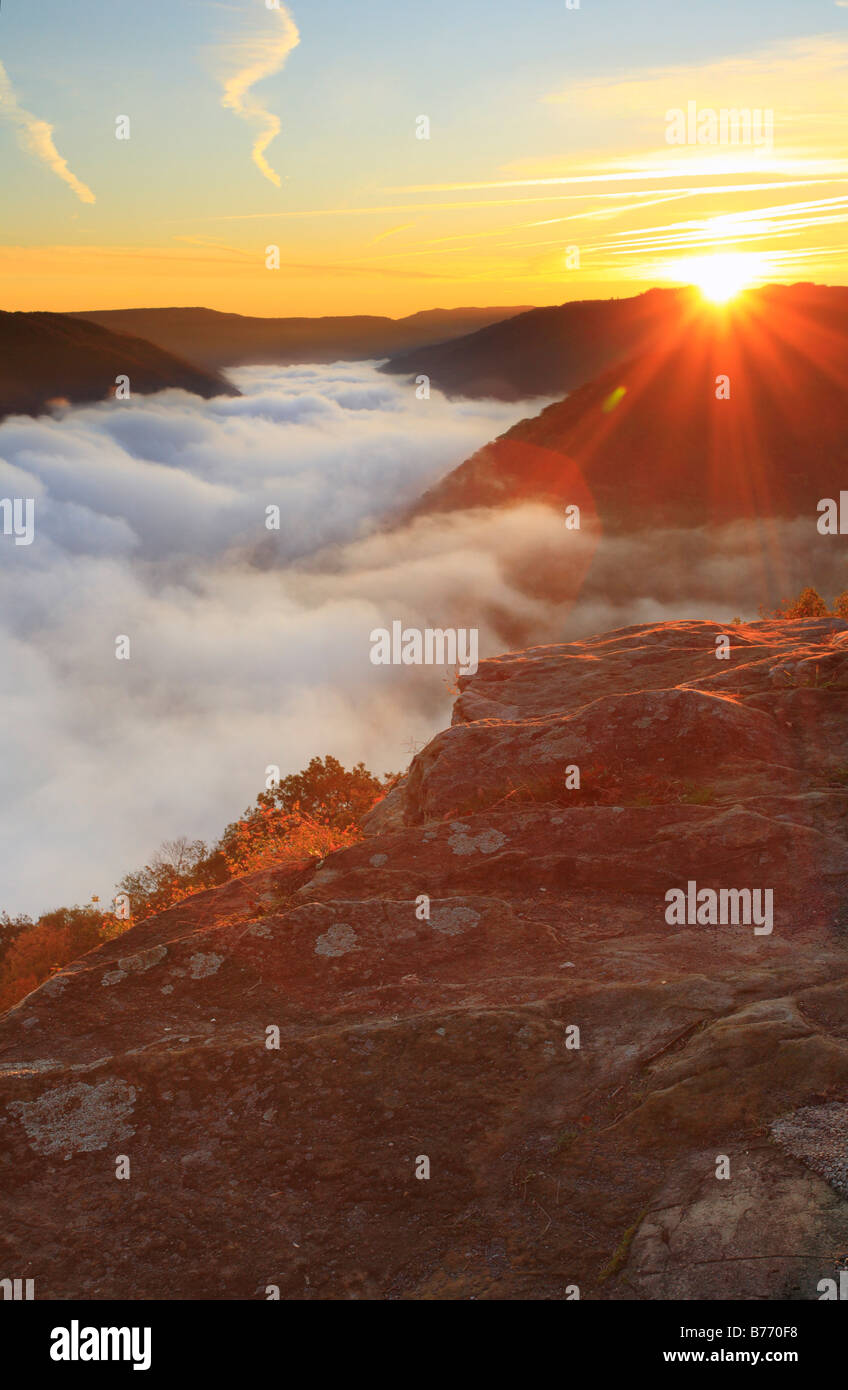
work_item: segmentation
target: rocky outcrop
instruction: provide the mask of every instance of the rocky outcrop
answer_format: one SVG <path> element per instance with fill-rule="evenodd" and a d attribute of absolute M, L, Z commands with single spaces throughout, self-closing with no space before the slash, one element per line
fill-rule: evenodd
<path fill-rule="evenodd" d="M 709 621 L 647 625 L 489 660 L 462 682 L 452 724 L 415 757 L 405 781 L 372 813 L 364 840 L 318 864 L 281 865 L 187 900 L 63 969 L 0 1020 L 0 1143 L 7 1167 L 2 1216 L 5 1273 L 36 1279 L 36 1297 L 169 1298 L 359 1298 L 623 1298 L 814 1299 L 848 1249 L 844 1140 L 848 1073 L 848 741 L 848 623 L 834 619 L 721 627 Z M 696 888 L 772 891 L 772 930 L 741 921 L 668 922 L 666 894 Z M 730 657 L 718 660 L 716 638 L 727 635 Z M 129 1160 L 129 1178 L 115 1177 L 120 1155 Z"/>

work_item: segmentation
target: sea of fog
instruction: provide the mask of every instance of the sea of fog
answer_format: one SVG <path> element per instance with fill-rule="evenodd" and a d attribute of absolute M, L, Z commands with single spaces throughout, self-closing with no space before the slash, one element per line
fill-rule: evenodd
<path fill-rule="evenodd" d="M 750 595 L 763 592 L 762 553 L 746 527 L 731 526 L 694 544 L 691 534 L 652 532 L 597 544 L 589 534 L 566 533 L 557 513 L 534 505 L 421 519 L 403 529 L 384 525 L 444 473 L 543 403 L 449 402 L 437 392 L 421 401 L 408 383 L 379 373 L 372 362 L 326 366 L 252 367 L 230 372 L 243 396 L 205 401 L 179 391 L 65 410 L 50 418 L 13 417 L 0 424 L 0 498 L 35 498 L 35 538 L 30 546 L 0 535 L 0 748 L 4 792 L 0 806 L 0 910 L 32 913 L 99 897 L 108 903 L 121 876 L 146 862 L 162 840 L 182 835 L 212 841 L 261 791 L 269 764 L 291 773 L 326 753 L 381 773 L 406 767 L 412 751 L 450 721 L 450 675 L 440 668 L 372 665 L 369 634 L 398 620 L 411 627 L 479 627 L 480 656 L 666 617 L 755 615 Z M 793 522 L 780 535 L 786 585 L 805 580 L 809 527 Z M 118 638 L 130 638 L 130 660 L 115 659 Z M 279 507 L 279 530 L 267 529 L 268 507 Z"/>

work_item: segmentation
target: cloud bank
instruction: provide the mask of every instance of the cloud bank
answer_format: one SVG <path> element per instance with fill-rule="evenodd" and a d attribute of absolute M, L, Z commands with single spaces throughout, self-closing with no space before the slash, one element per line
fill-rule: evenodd
<path fill-rule="evenodd" d="M 245 396 L 204 401 L 179 391 L 63 411 L 57 418 L 12 417 L 0 425 L 0 497 L 35 497 L 35 542 L 27 547 L 0 536 L 4 604 L 0 610 L 0 742 L 5 792 L 0 812 L 0 909 L 37 911 L 97 894 L 106 901 L 123 873 L 141 864 L 172 829 L 212 838 L 258 794 L 269 763 L 291 772 L 329 751 L 349 764 L 362 758 L 378 772 L 406 765 L 410 739 L 424 740 L 442 721 L 450 703 L 442 672 L 419 671 L 420 683 L 405 684 L 391 667 L 376 681 L 367 634 L 402 602 L 393 589 L 396 577 L 406 593 L 416 566 L 369 551 L 365 563 L 384 570 L 357 581 L 353 551 L 380 515 L 409 505 L 431 482 L 521 415 L 522 406 L 416 399 L 413 389 L 360 363 L 325 367 L 253 368 L 232 372 Z M 306 558 L 324 548 L 330 569 L 303 569 Z M 115 660 L 115 637 L 131 638 L 131 660 Z M 266 528 L 266 508 L 280 507 L 280 530 Z M 432 590 L 433 611 L 449 581 L 448 569 Z M 426 557 L 418 584 L 426 588 Z"/>
<path fill-rule="evenodd" d="M 560 514 L 541 506 L 425 517 L 400 530 L 382 525 L 443 474 L 540 403 L 418 401 L 412 387 L 361 363 L 329 366 L 247 368 L 231 373 L 246 395 L 203 402 L 180 391 L 67 411 L 58 419 L 13 418 L 0 425 L 0 497 L 35 497 L 35 542 L 20 548 L 0 536 L 5 602 L 0 610 L 0 743 L 5 793 L 0 811 L 0 909 L 33 912 L 111 894 L 121 875 L 145 863 L 163 839 L 183 834 L 211 840 L 256 797 L 270 763 L 286 774 L 327 753 L 379 773 L 396 770 L 450 718 L 452 674 L 430 667 L 373 666 L 369 633 L 396 620 L 417 627 L 478 627 L 481 657 L 534 644 L 562 641 L 629 624 L 685 617 L 756 618 L 757 608 L 814 582 L 828 598 L 845 587 L 837 550 L 816 532 L 814 517 L 778 524 L 604 538 L 567 530 Z M 115 660 L 115 637 L 131 638 L 131 660 Z M 268 506 L 280 507 L 280 530 L 265 527 Z"/>

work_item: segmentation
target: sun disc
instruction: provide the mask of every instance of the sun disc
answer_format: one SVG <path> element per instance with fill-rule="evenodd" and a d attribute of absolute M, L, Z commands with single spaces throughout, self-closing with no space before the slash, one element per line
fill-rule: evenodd
<path fill-rule="evenodd" d="M 761 258 L 754 253 L 724 253 L 681 259 L 669 267 L 669 272 L 680 282 L 696 286 L 705 300 L 717 305 L 726 304 L 742 291 L 761 281 L 763 277 L 764 266 Z"/>
<path fill-rule="evenodd" d="M 725 303 L 734 297 L 751 282 L 750 268 L 745 259 L 733 256 L 717 256 L 704 258 L 703 262 L 696 269 L 694 279 L 703 296 L 714 303 Z"/>

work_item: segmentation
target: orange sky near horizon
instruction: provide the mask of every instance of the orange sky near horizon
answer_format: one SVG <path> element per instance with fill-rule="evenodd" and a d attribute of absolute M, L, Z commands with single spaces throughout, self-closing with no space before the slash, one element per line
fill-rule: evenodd
<path fill-rule="evenodd" d="M 719 257 L 741 284 L 804 280 L 847 282 L 848 158 L 845 151 L 848 38 L 836 33 L 777 41 L 732 57 L 638 68 L 535 87 L 526 75 L 512 96 L 517 102 L 508 143 L 500 141 L 495 110 L 484 132 L 434 115 L 428 140 L 417 140 L 419 106 L 407 105 L 390 137 L 373 134 L 353 168 L 326 134 L 316 159 L 305 149 L 314 132 L 290 113 L 281 124 L 275 111 L 297 62 L 312 47 L 287 11 L 251 8 L 252 37 L 238 34 L 210 68 L 219 85 L 210 93 L 210 121 L 221 119 L 220 153 L 211 182 L 197 159 L 190 170 L 141 143 L 105 149 L 92 164 L 70 146 L 67 160 L 57 131 L 23 104 L 2 64 L 0 129 L 24 197 L 12 200 L 7 244 L 0 246 L 0 303 L 8 309 L 65 311 L 186 304 L 257 315 L 386 314 L 394 317 L 437 306 L 542 304 L 637 293 L 651 285 L 702 282 L 704 257 Z M 770 114 L 770 122 L 722 143 L 703 116 L 731 109 Z M 692 108 L 682 135 L 668 113 Z M 278 247 L 279 269 L 266 266 L 270 247 Z M 253 150 L 249 131 L 237 115 L 254 120 Z"/>

